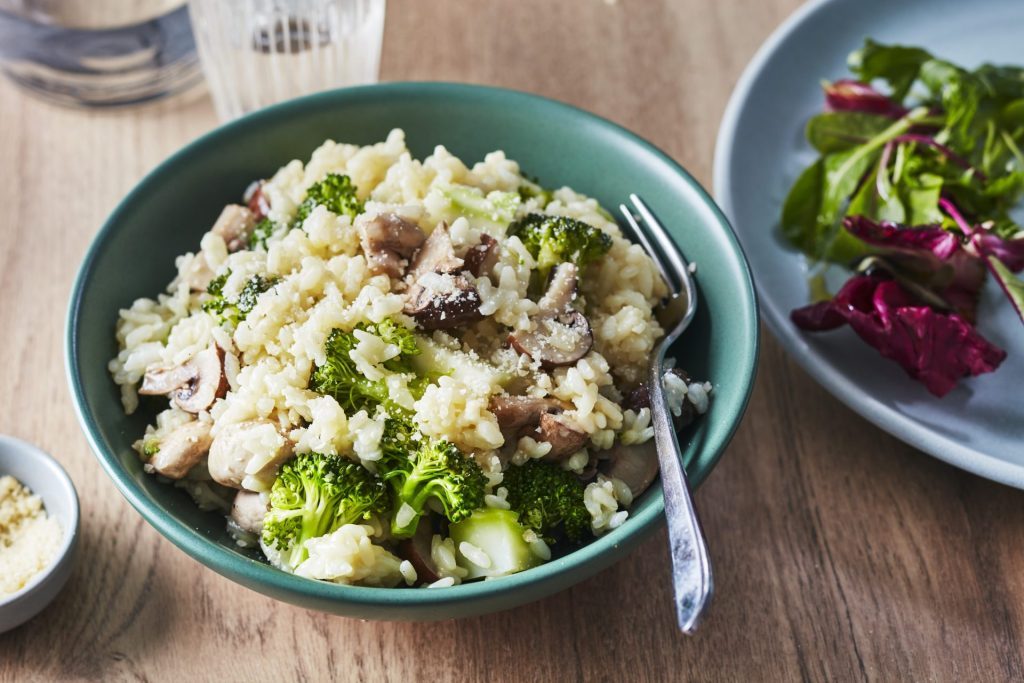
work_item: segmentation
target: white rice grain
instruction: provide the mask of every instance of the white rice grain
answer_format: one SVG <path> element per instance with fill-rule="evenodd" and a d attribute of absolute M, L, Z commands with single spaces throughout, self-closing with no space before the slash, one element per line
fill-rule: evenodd
<path fill-rule="evenodd" d="M 464 541 L 458 545 L 459 552 L 468 560 L 474 564 L 486 569 L 491 567 L 492 562 L 490 556 L 480 548 L 468 542 Z"/>
<path fill-rule="evenodd" d="M 438 580 L 432 583 L 427 586 L 429 588 L 441 588 L 450 587 L 455 585 L 455 577 L 446 577 Z"/>
<path fill-rule="evenodd" d="M 404 501 L 396 514 L 395 521 L 396 526 L 400 527 L 404 527 L 410 524 L 417 517 L 417 512 L 410 506 L 406 503 Z"/>
<path fill-rule="evenodd" d="M 406 585 L 410 586 L 416 583 L 418 576 L 415 568 L 409 560 L 403 560 L 399 566 L 399 570 L 403 577 Z"/>

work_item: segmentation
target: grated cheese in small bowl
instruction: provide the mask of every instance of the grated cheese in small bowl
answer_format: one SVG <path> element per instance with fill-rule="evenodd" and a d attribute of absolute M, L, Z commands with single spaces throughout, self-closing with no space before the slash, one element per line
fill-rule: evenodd
<path fill-rule="evenodd" d="M 0 598 L 16 593 L 23 588 L 38 574 L 46 569 L 57 556 L 63 536 L 61 528 L 56 519 L 47 515 L 42 500 L 12 476 L 0 476 Z"/>

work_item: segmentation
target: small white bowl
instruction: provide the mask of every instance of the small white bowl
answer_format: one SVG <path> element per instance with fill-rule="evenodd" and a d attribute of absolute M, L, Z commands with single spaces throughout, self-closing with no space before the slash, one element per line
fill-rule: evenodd
<path fill-rule="evenodd" d="M 0 435 L 0 476 L 12 475 L 42 499 L 48 515 L 57 519 L 63 533 L 63 539 L 57 554 L 48 567 L 31 579 L 27 585 L 12 595 L 0 597 L 0 633 L 10 630 L 29 620 L 45 608 L 61 590 L 69 577 L 77 544 L 79 525 L 79 503 L 75 488 L 69 476 L 57 461 L 33 445 L 11 437 Z"/>

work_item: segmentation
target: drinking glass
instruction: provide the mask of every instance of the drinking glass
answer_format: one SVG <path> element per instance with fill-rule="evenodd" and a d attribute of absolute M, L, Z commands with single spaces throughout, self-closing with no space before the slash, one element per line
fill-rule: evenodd
<path fill-rule="evenodd" d="M 191 0 L 189 7 L 199 55 L 216 110 L 221 119 L 228 120 L 269 104 L 300 95 L 337 87 L 375 82 L 378 77 L 386 0 Z"/>
<path fill-rule="evenodd" d="M 62 104 L 101 107 L 121 106 L 145 102 L 186 90 L 203 82 L 184 0 L 0 0 L 0 68 L 9 78 L 35 94 Z"/>

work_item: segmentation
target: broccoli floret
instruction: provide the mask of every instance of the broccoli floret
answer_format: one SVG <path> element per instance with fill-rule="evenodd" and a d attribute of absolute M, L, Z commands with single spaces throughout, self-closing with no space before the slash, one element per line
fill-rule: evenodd
<path fill-rule="evenodd" d="M 150 437 L 143 440 L 142 449 L 142 454 L 144 458 L 148 460 L 155 456 L 160 451 L 160 443 L 158 439 Z"/>
<path fill-rule="evenodd" d="M 381 451 L 381 469 L 389 471 L 400 469 L 410 469 L 410 454 L 418 451 L 423 444 L 424 438 L 407 414 L 406 415 L 388 416 L 385 421 L 385 425 L 379 447 Z"/>
<path fill-rule="evenodd" d="M 298 456 L 281 467 L 270 494 L 270 509 L 265 517 L 262 538 L 264 544 L 280 553 L 280 564 L 294 569 L 309 556 L 304 544 L 307 540 L 331 533 L 344 525 L 370 518 L 373 514 L 385 512 L 388 508 L 386 491 L 383 481 L 360 465 L 338 456 L 315 453 L 306 453 Z"/>
<path fill-rule="evenodd" d="M 480 189 L 465 185 L 451 185 L 443 190 L 443 194 L 449 201 L 452 210 L 462 215 L 484 219 L 495 223 L 504 224 L 510 223 L 514 218 L 520 202 L 520 197 L 519 193 L 509 192 L 493 191 L 486 195 Z"/>
<path fill-rule="evenodd" d="M 267 242 L 270 238 L 277 231 L 278 225 L 268 218 L 265 217 L 257 223 L 250 234 L 248 246 L 251 250 L 260 245 L 265 252 L 267 249 Z"/>
<path fill-rule="evenodd" d="M 356 189 L 349 176 L 334 173 L 330 173 L 322 180 L 314 184 L 309 188 L 305 199 L 298 207 L 294 221 L 293 227 L 300 227 L 316 206 L 322 205 L 332 212 L 339 215 L 347 215 L 353 219 L 363 211 L 363 204 L 356 195 Z"/>
<path fill-rule="evenodd" d="M 520 466 L 511 466 L 504 474 L 502 484 L 508 491 L 507 499 L 512 509 L 518 512 L 520 523 L 534 530 L 548 542 L 553 542 L 555 532 L 560 526 L 568 538 L 575 542 L 582 542 L 591 532 L 591 517 L 584 504 L 584 488 L 573 474 L 554 464 L 536 460 L 531 460 Z"/>
<path fill-rule="evenodd" d="M 409 412 L 391 398 L 389 387 L 384 379 L 372 380 L 362 375 L 350 353 L 360 343 L 355 333 L 334 329 L 329 336 L 325 347 L 326 361 L 312 372 L 309 386 L 314 391 L 334 397 L 350 416 L 361 409 L 373 414 L 375 407 L 381 404 L 389 415 L 404 415 Z M 393 373 L 414 374 L 409 358 L 420 352 L 413 332 L 388 319 L 376 325 L 364 324 L 357 325 L 356 330 L 363 330 L 379 337 L 386 343 L 396 345 L 399 349 L 398 355 L 382 363 L 383 367 Z M 415 400 L 421 398 L 426 384 L 417 378 L 407 384 Z"/>
<path fill-rule="evenodd" d="M 277 282 L 277 278 L 256 275 L 247 282 L 235 301 L 228 300 L 223 293 L 224 286 L 232 271 L 228 270 L 210 282 L 206 292 L 211 296 L 203 304 L 202 308 L 216 317 L 222 323 L 229 322 L 235 326 L 245 319 L 257 303 L 259 295 L 268 290 Z"/>
<path fill-rule="evenodd" d="M 489 508 L 475 511 L 470 517 L 449 526 L 450 535 L 457 547 L 457 564 L 467 570 L 467 579 L 507 576 L 541 564 L 543 560 L 531 548 L 524 537 L 526 529 L 519 523 L 517 513 L 511 510 Z M 460 549 L 463 542 L 468 543 L 482 551 L 489 560 L 488 566 L 483 567 L 464 555 Z"/>
<path fill-rule="evenodd" d="M 522 202 L 526 202 L 533 198 L 539 198 L 541 208 L 546 207 L 554 198 L 554 191 L 541 186 L 536 178 L 528 178 L 519 186 L 518 191 L 519 196 Z"/>
<path fill-rule="evenodd" d="M 277 278 L 266 278 L 260 275 L 256 275 L 247 282 L 240 293 L 236 304 L 236 308 L 238 313 L 238 321 L 244 320 L 256 305 L 259 295 L 268 290 L 278 281 Z"/>
<path fill-rule="evenodd" d="M 223 293 L 223 289 L 231 271 L 229 270 L 210 281 L 207 288 L 207 293 L 210 297 L 202 305 L 203 310 L 208 312 L 224 321 L 224 312 L 230 305 Z"/>
<path fill-rule="evenodd" d="M 223 297 L 223 289 L 227 280 L 231 273 L 228 269 L 227 271 L 216 277 L 211 280 L 207 287 L 207 293 L 214 297 Z"/>
<path fill-rule="evenodd" d="M 391 486 L 393 502 L 392 533 L 397 537 L 411 537 L 430 499 L 437 501 L 446 517 L 453 521 L 464 518 L 482 505 L 486 479 L 478 465 L 447 441 L 428 439 L 413 424 L 411 411 L 395 402 L 384 379 L 371 380 L 360 372 L 350 354 L 358 343 L 357 334 L 336 329 L 329 336 L 326 347 L 326 361 L 315 369 L 310 379 L 310 388 L 320 393 L 333 396 L 349 415 L 363 409 L 372 414 L 380 406 L 387 415 L 384 431 L 379 446 L 382 455 L 376 466 L 378 472 Z M 399 355 L 381 364 L 390 372 L 414 374 L 409 360 L 420 352 L 414 334 L 407 329 L 387 320 L 376 325 L 361 324 L 355 328 L 369 332 L 398 347 Z M 415 398 L 420 398 L 430 377 L 417 377 L 407 385 Z"/>
<path fill-rule="evenodd" d="M 410 418 L 402 416 L 389 416 L 385 422 L 384 432 L 380 443 L 381 457 L 377 464 L 378 472 L 392 488 L 394 514 L 392 522 L 392 536 L 407 537 L 414 533 L 430 499 L 437 501 L 446 517 L 453 523 L 464 519 L 483 506 L 486 478 L 477 463 L 448 441 L 428 438 L 418 431 Z"/>
<path fill-rule="evenodd" d="M 537 261 L 537 275 L 540 283 L 546 283 L 552 268 L 560 263 L 568 261 L 575 263 L 581 272 L 589 264 L 607 253 L 612 245 L 611 237 L 602 231 L 584 222 L 568 217 L 531 213 L 510 225 L 507 235 L 518 237 L 530 253 Z"/>

